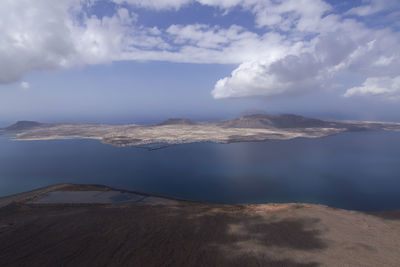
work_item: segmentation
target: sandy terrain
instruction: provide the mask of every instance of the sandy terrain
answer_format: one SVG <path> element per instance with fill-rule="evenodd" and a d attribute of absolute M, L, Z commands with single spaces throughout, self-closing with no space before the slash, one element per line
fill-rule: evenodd
<path fill-rule="evenodd" d="M 0 200 L 0 266 L 214 266 L 400 266 L 400 212 L 396 211 L 367 214 L 355 211 L 349 211 L 308 204 L 222 205 L 165 200 L 159 197 L 157 202 L 135 202 L 119 204 L 73 204 L 65 203 L 39 204 L 30 203 L 32 199 L 39 200 L 44 198 L 52 192 L 67 192 L 86 191 L 91 192 L 116 191 L 112 189 L 93 186 L 58 185 L 53 188 L 48 188 L 12 197 L 15 202 L 11 202 L 7 197 Z"/>

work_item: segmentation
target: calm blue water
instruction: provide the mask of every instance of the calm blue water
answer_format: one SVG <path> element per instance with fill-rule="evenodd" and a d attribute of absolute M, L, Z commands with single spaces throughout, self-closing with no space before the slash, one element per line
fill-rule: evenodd
<path fill-rule="evenodd" d="M 305 202 L 324 204 L 341 208 L 365 210 L 400 209 L 400 132 L 360 132 L 358 133 L 346 133 L 319 139 L 299 139 L 287 141 L 269 141 L 265 142 L 225 144 L 203 143 L 171 146 L 163 149 L 149 151 L 142 148 L 118 148 L 89 140 L 19 141 L 9 141 L 4 136 L 0 136 L 0 196 L 16 193 L 61 182 L 76 183 L 105 184 L 114 187 L 187 199 L 221 203 Z"/>

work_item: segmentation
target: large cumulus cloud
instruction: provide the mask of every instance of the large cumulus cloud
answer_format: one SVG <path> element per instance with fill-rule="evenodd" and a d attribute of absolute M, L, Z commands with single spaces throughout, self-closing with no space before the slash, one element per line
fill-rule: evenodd
<path fill-rule="evenodd" d="M 292 53 L 288 48 L 288 53 L 275 61 L 270 61 L 261 57 L 257 60 L 245 62 L 235 69 L 230 76 L 220 79 L 215 85 L 212 95 L 216 98 L 251 96 L 267 96 L 298 94 L 332 87 L 337 76 L 344 75 L 359 77 L 398 75 L 400 67 L 400 39 L 399 34 L 387 28 L 379 29 L 371 29 L 354 19 L 347 19 L 336 15 L 321 18 L 321 25 L 307 33 L 296 28 L 289 30 L 287 38 L 294 40 L 301 34 L 310 34 L 311 38 L 304 38 L 293 42 L 293 46 L 298 44 L 301 48 Z M 347 97 L 360 95 L 355 93 L 346 93 Z M 327 22 L 331 23 L 332 27 L 325 27 Z M 399 93 L 395 90 L 394 94 Z"/>
<path fill-rule="evenodd" d="M 215 98 L 254 96 L 273 96 L 299 94 L 331 87 L 337 77 L 344 74 L 366 81 L 344 93 L 349 98 L 377 90 L 368 88 L 381 88 L 383 84 L 391 88 L 390 93 L 380 94 L 383 98 L 387 96 L 393 99 L 400 93 L 386 81 L 398 77 L 400 66 L 400 37 L 396 27 L 396 14 L 400 6 L 391 0 L 379 1 L 371 0 L 341 13 L 324 0 L 293 0 L 281 1 L 257 0 L 108 0 L 114 4 L 113 14 L 105 16 L 89 13 L 90 6 L 104 0 L 3 0 L 0 11 L 0 83 L 18 82 L 25 73 L 33 71 L 51 70 L 89 64 L 126 60 L 150 60 L 193 63 L 236 64 L 236 68 L 229 77 L 222 77 L 215 85 L 212 94 Z M 217 15 L 222 17 L 236 7 L 253 15 L 254 27 L 250 29 L 242 25 L 176 24 L 172 23 L 164 28 L 148 27 L 140 24 L 140 17 L 134 13 L 136 8 L 144 8 L 155 10 L 155 15 L 162 10 L 177 12 L 195 3 L 214 8 Z M 369 19 L 382 24 L 372 26 L 365 22 Z"/>

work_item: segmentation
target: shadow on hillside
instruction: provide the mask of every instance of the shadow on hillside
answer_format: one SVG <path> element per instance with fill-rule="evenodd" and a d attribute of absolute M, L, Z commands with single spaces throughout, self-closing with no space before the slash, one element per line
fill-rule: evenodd
<path fill-rule="evenodd" d="M 211 205 L 187 204 L 173 206 L 137 204 L 131 205 L 18 205 L 0 209 L 0 225 L 11 225 L 0 230 L 0 266 L 22 265 L 28 262 L 34 266 L 55 266 L 61 264 L 65 266 L 200 266 L 319 266 L 316 262 L 306 263 L 296 262 L 295 258 L 283 256 L 270 250 L 276 248 L 287 251 L 287 256 L 292 251 L 317 251 L 325 248 L 326 244 L 321 240 L 319 231 L 315 230 L 318 220 L 310 218 L 285 218 L 272 211 L 268 218 L 246 212 L 246 208 L 230 206 L 217 208 Z"/>
<path fill-rule="evenodd" d="M 371 212 L 367 212 L 366 214 L 375 216 L 383 219 L 392 220 L 400 220 L 400 210 L 394 210 L 392 211 Z"/>

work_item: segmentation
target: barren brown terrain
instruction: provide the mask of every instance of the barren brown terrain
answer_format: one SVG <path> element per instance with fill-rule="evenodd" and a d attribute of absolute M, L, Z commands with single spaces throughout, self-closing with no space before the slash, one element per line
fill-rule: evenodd
<path fill-rule="evenodd" d="M 365 213 L 331 208 L 319 205 L 301 204 L 229 205 L 219 205 L 172 200 L 159 198 L 155 201 L 138 201 L 127 203 L 106 203 L 102 204 L 80 203 L 40 203 L 34 202 L 47 197 L 50 192 L 109 191 L 114 189 L 96 186 L 59 185 L 0 199 L 0 266 L 400 266 L 400 212 Z"/>

